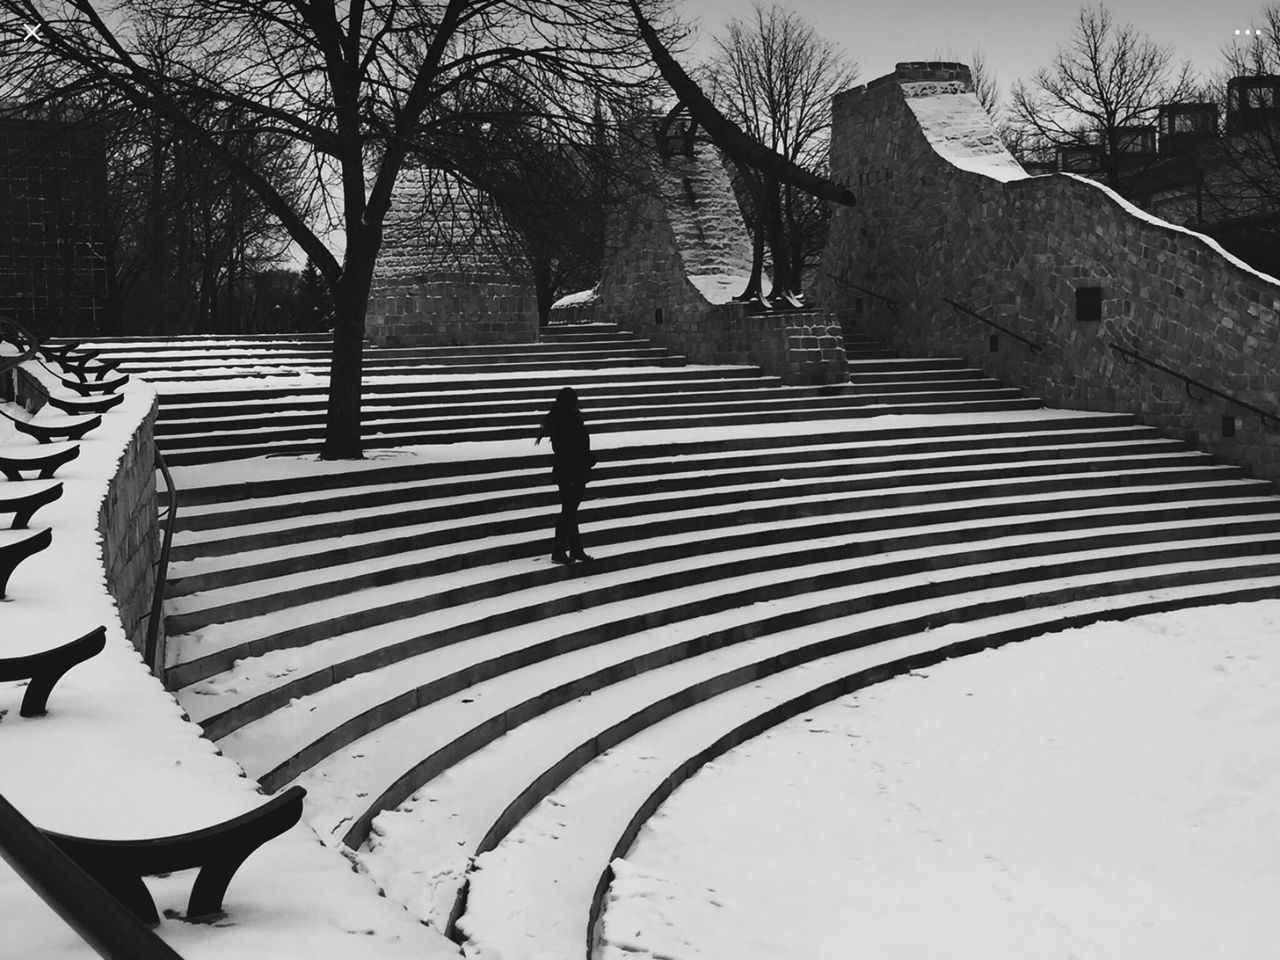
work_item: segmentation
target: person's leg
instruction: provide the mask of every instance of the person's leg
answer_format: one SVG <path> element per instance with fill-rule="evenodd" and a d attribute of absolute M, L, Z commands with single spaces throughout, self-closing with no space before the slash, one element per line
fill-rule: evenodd
<path fill-rule="evenodd" d="M 561 509 L 556 521 L 553 548 L 551 558 L 555 563 L 568 563 L 566 552 L 571 545 L 570 534 L 570 520 L 571 510 L 576 512 L 576 501 L 571 485 L 560 483 L 558 487 Z"/>
<path fill-rule="evenodd" d="M 573 558 L 583 560 L 591 559 L 585 552 L 582 545 L 578 522 L 578 509 L 585 494 L 585 482 L 573 484 L 571 498 L 572 504 L 569 510 L 568 543 L 568 553 Z"/>

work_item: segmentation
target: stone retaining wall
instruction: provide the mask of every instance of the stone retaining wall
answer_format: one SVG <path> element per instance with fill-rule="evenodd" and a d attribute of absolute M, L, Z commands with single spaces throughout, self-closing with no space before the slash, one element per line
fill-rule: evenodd
<path fill-rule="evenodd" d="M 827 383 L 847 380 L 840 324 L 811 313 L 749 313 L 747 306 L 729 298 L 745 288 L 750 269 L 750 244 L 729 180 L 716 151 L 708 144 L 698 143 L 693 157 L 654 158 L 647 175 L 652 187 L 627 215 L 612 224 L 596 314 L 700 364 L 757 364 L 768 374 L 782 377 L 788 383 Z"/>
<path fill-rule="evenodd" d="M 376 277 L 371 290 L 366 327 L 368 337 L 379 346 L 393 347 L 532 342 L 537 339 L 538 323 L 536 296 L 532 288 L 505 278 L 468 275 L 421 274 L 403 277 Z"/>
<path fill-rule="evenodd" d="M 155 480 L 154 431 L 158 407 L 154 401 L 149 411 L 139 424 L 120 459 L 99 510 L 98 529 L 101 538 L 103 567 L 108 589 L 117 604 L 124 629 L 137 650 L 144 652 L 147 624 L 155 581 L 154 565 L 160 553 Z"/>
<path fill-rule="evenodd" d="M 823 271 L 893 299 L 892 305 L 824 277 L 817 292 L 847 332 L 862 331 L 913 354 L 962 356 L 1002 379 L 1043 397 L 1049 405 L 1133 413 L 1143 421 L 1271 480 L 1280 480 L 1280 434 L 1218 399 L 1190 399 L 1181 381 L 1148 367 L 1127 365 L 1109 346 L 1112 341 L 1264 409 L 1280 411 L 1280 284 L 1232 259 L 1205 237 L 1156 221 L 1093 181 L 1062 174 L 1028 178 L 1006 153 L 969 88 L 967 69 L 960 64 L 901 64 L 895 74 L 838 96 L 834 104 L 831 175 L 856 191 L 858 206 L 835 211 Z M 1013 339 L 947 306 L 947 297 L 1045 346 L 1039 358 Z M 1077 297 L 1101 299 L 1097 319 L 1077 310 Z M 1224 436 L 1224 415 L 1232 416 L 1235 436 Z"/>

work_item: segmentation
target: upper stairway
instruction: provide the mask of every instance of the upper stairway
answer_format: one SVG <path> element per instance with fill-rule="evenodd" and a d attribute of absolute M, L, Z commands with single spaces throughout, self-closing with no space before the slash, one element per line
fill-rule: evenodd
<path fill-rule="evenodd" d="M 873 344 L 850 345 L 850 384 L 781 389 L 781 382 L 752 366 L 699 366 L 604 323 L 545 329 L 539 343 L 471 347 L 365 348 L 362 415 L 367 446 L 378 447 L 515 439 L 532 435 L 557 388 L 572 384 L 591 410 L 595 433 L 769 422 L 781 414 L 794 421 L 880 415 L 886 406 L 930 413 L 1032 408 L 1038 404 L 954 358 L 908 362 Z M 241 339 L 207 337 L 176 341 L 100 341 L 85 344 L 158 385 L 161 403 L 156 439 L 170 464 L 187 464 L 318 450 L 323 437 L 330 341 L 318 337 Z"/>
<path fill-rule="evenodd" d="M 438 445 L 352 465 L 257 461 L 236 473 L 197 463 L 177 470 L 183 497 L 166 605 L 167 681 L 192 719 L 269 792 L 293 782 L 308 787 L 307 818 L 324 840 L 349 847 L 389 894 L 426 921 L 509 955 L 584 956 L 608 879 L 608 866 L 663 797 L 702 763 L 780 719 L 870 682 L 949 657 L 1081 623 L 1191 605 L 1280 595 L 1280 499 L 1273 488 L 1122 415 L 1048 410 L 953 360 L 899 358 L 873 343 L 850 344 L 850 385 L 839 388 L 786 388 L 748 368 L 565 369 L 538 377 L 447 374 L 454 423 L 422 434 Z M 580 517 L 592 562 L 563 569 L 546 561 L 556 502 L 546 449 L 531 446 L 538 418 L 562 383 L 578 386 L 599 459 Z M 502 427 L 478 426 L 467 384 L 489 404 L 509 402 L 508 383 L 525 406 Z M 551 331 L 558 344 L 624 342 L 609 330 Z M 454 455 L 440 441 L 485 438 Z M 405 391 L 439 398 L 434 382 Z"/>

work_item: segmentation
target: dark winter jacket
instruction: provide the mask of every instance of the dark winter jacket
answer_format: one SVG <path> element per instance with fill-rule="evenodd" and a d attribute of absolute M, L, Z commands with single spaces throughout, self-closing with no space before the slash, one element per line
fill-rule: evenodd
<path fill-rule="evenodd" d="M 569 388 L 564 388 L 557 397 L 555 403 L 543 420 L 538 435 L 539 439 L 544 435 L 549 435 L 554 455 L 552 478 L 558 484 L 585 483 L 595 460 L 591 453 L 589 432 L 577 404 L 576 394 Z"/>

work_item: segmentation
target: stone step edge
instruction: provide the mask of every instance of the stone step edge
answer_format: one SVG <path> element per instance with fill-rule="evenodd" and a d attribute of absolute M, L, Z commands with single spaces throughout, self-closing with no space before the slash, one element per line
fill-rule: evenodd
<path fill-rule="evenodd" d="M 993 421 L 949 422 L 930 425 L 847 430 L 819 435 L 807 434 L 735 438 L 682 442 L 676 447 L 666 440 L 598 448 L 595 452 L 601 464 L 674 455 L 684 457 L 723 452 L 739 453 L 844 444 L 858 446 L 896 440 L 962 442 L 970 438 L 998 437 L 1011 434 L 1051 438 L 1055 434 L 1075 434 L 1085 431 L 1116 429 L 1141 431 L 1152 437 L 1160 437 L 1158 431 L 1137 422 L 1130 414 L 1098 414 L 1079 417 L 1044 417 Z M 414 479 L 423 474 L 431 478 L 450 476 L 461 477 L 529 468 L 528 455 L 486 458 L 480 471 L 476 462 L 434 462 L 423 464 L 405 464 L 354 471 L 341 471 L 300 478 L 294 477 L 182 488 L 179 495 L 180 508 L 186 505 L 235 502 L 271 496 L 284 496 L 354 485 L 334 482 L 341 479 L 378 483 Z"/>
<path fill-rule="evenodd" d="M 977 445 L 954 440 L 896 446 L 897 458 L 864 447 L 823 445 L 782 451 L 747 452 L 704 458 L 681 457 L 602 460 L 593 477 L 591 489 L 598 491 L 601 483 L 629 479 L 681 477 L 689 474 L 755 468 L 752 473 L 793 468 L 803 471 L 820 464 L 848 464 L 867 474 L 888 463 L 919 462 L 921 469 L 949 466 L 979 465 L 986 462 L 1013 463 L 1018 456 L 1068 462 L 1096 457 L 1205 455 L 1174 439 L 1136 433 L 1132 436 L 1096 439 L 1085 434 L 1051 438 L 1028 435 L 1024 446 L 1015 444 L 1019 435 L 1007 434 L 978 439 Z M 243 503 L 182 504 L 176 530 L 181 534 L 255 525 L 287 519 L 317 518 L 373 505 L 384 506 L 428 497 L 455 497 L 467 492 L 485 493 L 526 492 L 551 485 L 546 465 L 527 466 L 506 472 L 423 478 L 314 490 L 308 502 L 300 502 L 295 494 L 255 498 Z"/>
<path fill-rule="evenodd" d="M 183 612 L 166 615 L 166 632 L 177 634 L 189 633 L 203 623 L 224 622 L 235 608 L 242 611 L 241 616 L 255 616 L 306 600 L 308 593 L 321 592 L 317 599 L 427 576 L 416 569 L 425 561 L 397 559 L 400 554 L 414 551 L 413 537 L 378 538 L 379 549 L 372 553 L 370 544 L 357 554 L 344 556 L 345 548 L 307 551 L 305 565 L 299 567 L 296 555 L 273 566 L 268 562 L 241 566 L 237 583 L 230 582 L 216 586 L 202 583 L 199 574 L 181 577 L 166 594 L 175 599 L 234 588 L 252 582 L 263 588 L 248 594 L 239 590 L 234 601 L 215 601 L 206 607 L 183 604 Z M 1042 464 L 1002 464 L 1003 470 L 968 468 L 948 479 L 975 484 L 1017 477 L 1039 476 L 1045 473 L 1090 475 L 1099 470 L 1094 461 L 1065 461 L 1079 470 L 1067 471 L 1060 460 Z M 1170 470 L 1199 468 L 1194 455 L 1170 454 L 1162 466 Z M 291 578 L 305 574 L 312 580 L 308 585 L 291 583 L 271 588 L 268 581 L 278 578 Z M 1126 466 L 1140 460 L 1150 464 L 1151 457 L 1132 457 L 1104 461 L 1104 467 Z M 813 486 L 821 493 L 831 477 L 797 485 L 802 492 Z M 900 484 L 935 483 L 937 478 L 923 473 Z M 545 546 L 531 543 L 527 557 L 542 552 Z M 373 569 L 353 572 L 351 565 L 373 563 Z M 548 497 L 543 507 L 554 507 L 554 502 Z M 636 493 L 643 492 L 643 484 L 636 484 Z M 849 492 L 849 487 L 840 486 L 841 492 Z M 386 548 L 401 545 L 401 551 Z M 678 491 L 662 490 L 663 495 Z M 435 561 L 426 561 L 434 569 Z M 321 571 L 330 571 L 327 578 Z"/>
<path fill-rule="evenodd" d="M 1166 551 L 1141 551 L 1097 557 L 1067 559 L 1069 554 L 1046 554 L 1059 562 L 1017 568 L 966 573 L 967 568 L 1002 563 L 1023 558 L 1012 551 L 1009 556 L 941 567 L 961 575 L 951 579 L 905 585 L 766 616 L 735 628 L 748 637 L 810 623 L 848 614 L 886 609 L 925 599 L 962 598 L 966 593 L 1025 584 L 1029 587 L 1078 576 L 1110 576 L 1108 583 L 1124 583 L 1134 578 L 1134 570 L 1222 560 L 1225 565 L 1201 568 L 1191 574 L 1217 578 L 1223 570 L 1246 566 L 1241 560 L 1251 559 L 1280 571 L 1280 542 L 1265 540 L 1275 553 L 1237 551 L 1242 543 L 1209 544 Z M 760 594 L 758 587 L 702 598 L 562 634 L 491 658 L 384 699 L 324 732 L 288 758 L 257 777 L 260 786 L 270 794 L 337 751 L 385 725 L 466 688 L 536 663 L 655 627 L 751 605 Z M 788 581 L 768 590 L 767 599 L 795 598 L 853 585 L 857 572 L 835 571 Z M 887 565 L 904 569 L 884 571 L 874 582 L 933 571 L 939 568 L 916 560 Z M 609 684 L 639 671 L 640 667 L 628 660 L 620 675 L 617 663 L 598 672 Z M 544 691 L 524 705 L 536 715 L 557 705 L 556 698 Z M 572 683 L 564 692 L 574 698 L 596 690 Z M 492 625 L 507 630 L 519 624 Z M 1025 594 L 1009 602 L 1023 602 Z"/>
<path fill-rule="evenodd" d="M 295 699 L 386 665 L 385 648 L 376 648 L 342 659 L 333 659 L 321 666 L 307 664 L 305 673 L 295 672 L 281 682 L 213 713 L 193 716 L 211 739 L 218 739 Z M 1160 507 L 1161 516 L 1147 521 L 1159 531 L 1164 525 L 1202 521 L 1193 525 L 1201 540 L 1231 535 L 1224 529 L 1241 524 L 1256 524 L 1258 530 L 1276 527 L 1280 514 L 1227 515 Z M 1078 543 L 1077 552 L 1098 549 L 1089 542 L 1097 539 L 1097 531 L 1087 524 L 1097 518 L 1089 511 L 1066 518 L 1068 524 L 1049 514 L 1044 522 L 1028 521 L 987 540 L 1015 537 L 1047 537 L 1057 534 L 1089 530 L 1089 536 L 1073 538 L 1070 542 Z M 885 540 L 885 551 L 896 552 L 919 550 L 937 543 L 960 545 L 976 542 L 964 539 L 963 527 L 936 532 L 920 532 Z M 649 549 L 640 563 L 632 562 L 630 554 L 615 566 L 628 570 L 668 563 L 685 557 L 678 547 L 666 545 Z M 807 558 L 796 555 L 806 550 L 793 551 L 777 569 L 829 562 L 822 554 L 848 548 L 844 546 L 806 549 L 817 555 Z M 1145 539 L 1133 539 L 1139 531 L 1109 534 L 1119 546 L 1164 541 L 1155 532 Z M 1135 526 L 1116 514 L 1104 528 Z M 417 655 L 411 647 L 406 647 L 391 663 Z M 718 552 L 746 549 L 746 545 L 728 542 Z M 715 564 L 700 569 L 700 584 L 709 581 L 704 572 Z M 773 540 L 784 541 L 785 529 L 778 529 Z M 520 589 L 545 585 L 539 581 L 522 585 Z M 423 638 L 415 637 L 398 643 L 411 644 Z M 845 531 L 832 536 L 850 536 L 854 531 Z M 545 582 L 555 582 L 550 573 Z M 855 526 L 851 519 L 844 526 Z"/>
<path fill-rule="evenodd" d="M 181 687 L 225 671 L 236 660 L 260 656 L 268 652 L 305 646 L 314 642 L 365 629 L 374 628 L 413 614 L 417 606 L 431 603 L 429 599 L 403 597 L 403 590 L 398 585 L 393 592 L 398 599 L 388 602 L 367 602 L 356 611 L 344 605 L 345 613 L 320 619 L 306 614 L 304 605 L 290 609 L 293 626 L 283 626 L 278 619 L 272 622 L 272 632 L 222 646 L 196 657 L 183 659 L 180 651 L 175 651 L 175 660 L 165 669 L 166 685 L 172 688 Z M 1121 505 L 1127 502 L 1145 502 L 1151 491 L 1139 491 L 1125 496 L 1122 492 L 1105 496 L 1100 502 L 1111 505 Z M 1036 510 L 1025 513 L 1048 511 L 1062 501 L 1058 499 L 1051 502 L 1035 502 Z M 987 505 L 988 515 L 1005 517 L 1008 512 L 996 512 L 1005 504 Z M 1189 484 L 1183 489 L 1194 490 L 1196 496 L 1203 497 L 1204 491 Z M 1224 491 L 1223 498 L 1236 499 Z M 1094 497 L 1088 502 L 1096 504 L 1100 498 Z M 690 527 L 695 526 L 698 518 L 693 518 Z M 564 572 L 566 580 L 572 574 Z"/>

